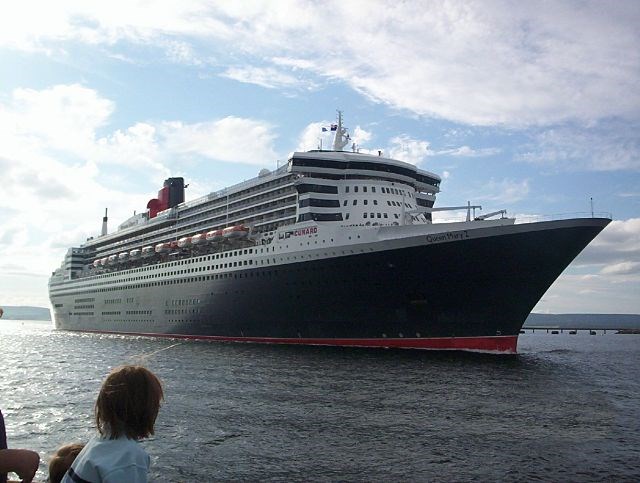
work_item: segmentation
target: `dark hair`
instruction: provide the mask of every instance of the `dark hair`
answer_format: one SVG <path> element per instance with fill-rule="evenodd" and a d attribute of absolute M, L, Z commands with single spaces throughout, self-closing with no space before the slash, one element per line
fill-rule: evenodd
<path fill-rule="evenodd" d="M 49 461 L 49 483 L 60 483 L 77 456 L 83 448 L 85 444 L 69 444 L 59 448 Z"/>
<path fill-rule="evenodd" d="M 126 365 L 116 368 L 112 371 L 103 383 L 95 407 L 95 418 L 97 429 L 102 436 L 107 436 L 111 439 L 116 439 L 123 434 L 132 439 L 138 440 L 154 434 L 154 425 L 163 395 L 162 385 L 158 378 L 149 370 L 141 366 Z"/>

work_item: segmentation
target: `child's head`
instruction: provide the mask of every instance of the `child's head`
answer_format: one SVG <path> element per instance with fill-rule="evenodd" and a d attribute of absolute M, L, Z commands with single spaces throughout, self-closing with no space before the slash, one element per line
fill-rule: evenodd
<path fill-rule="evenodd" d="M 49 464 L 49 483 L 60 483 L 65 474 L 71 466 L 77 456 L 83 448 L 84 444 L 69 444 L 59 448 L 50 459 Z"/>
<path fill-rule="evenodd" d="M 111 372 L 103 383 L 95 407 L 95 419 L 98 431 L 103 436 L 107 436 L 111 439 L 115 439 L 122 435 L 135 440 L 141 439 L 154 434 L 154 426 L 163 394 L 162 386 L 158 378 L 150 371 L 144 367 L 128 365 L 116 368 Z"/>

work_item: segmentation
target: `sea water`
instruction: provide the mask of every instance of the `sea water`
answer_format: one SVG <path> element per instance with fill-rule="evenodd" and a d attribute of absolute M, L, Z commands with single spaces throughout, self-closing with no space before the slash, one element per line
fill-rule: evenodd
<path fill-rule="evenodd" d="M 539 333 L 520 335 L 518 357 L 319 347 L 293 347 L 188 341 L 154 338 L 73 333 L 53 330 L 51 324 L 1 320 L 0 325 L 0 407 L 6 419 L 9 446 L 38 450 L 42 461 L 36 480 L 46 480 L 46 459 L 61 444 L 86 441 L 94 434 L 93 405 L 103 379 L 113 367 L 128 363 L 144 363 L 162 379 L 166 397 L 157 420 L 155 437 L 141 443 L 152 457 L 151 481 L 285 480 L 290 481 L 495 481 L 636 481 L 640 480 L 640 336 L 581 332 L 576 335 Z"/>

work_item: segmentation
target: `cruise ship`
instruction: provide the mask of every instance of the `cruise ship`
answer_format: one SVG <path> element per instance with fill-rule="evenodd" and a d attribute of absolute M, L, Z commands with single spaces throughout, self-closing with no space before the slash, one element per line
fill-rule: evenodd
<path fill-rule="evenodd" d="M 556 278 L 610 221 L 610 216 L 593 216 L 518 224 L 502 210 L 482 215 L 480 206 L 434 207 L 441 180 L 440 176 L 379 153 L 360 153 L 354 144 L 344 151 L 351 140 L 340 115 L 330 129 L 336 133 L 332 149 L 293 153 L 286 163 L 273 171 L 264 169 L 253 179 L 190 201 L 184 200 L 184 178 L 169 178 L 144 211 L 123 222 L 115 232 L 108 233 L 106 211 L 101 234 L 69 249 L 61 265 L 49 279 L 49 294 L 56 327 L 64 330 L 242 342 L 473 351 L 516 354 L 518 335 L 527 316 Z M 432 219 L 434 211 L 467 210 L 464 221 L 436 223 Z"/>

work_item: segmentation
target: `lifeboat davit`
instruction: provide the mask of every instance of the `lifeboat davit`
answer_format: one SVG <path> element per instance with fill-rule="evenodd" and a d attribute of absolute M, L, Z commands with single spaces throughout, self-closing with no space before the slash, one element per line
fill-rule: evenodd
<path fill-rule="evenodd" d="M 235 225 L 237 226 L 228 227 L 222 230 L 223 232 L 223 237 L 229 239 L 234 239 L 247 237 L 249 230 L 249 228 L 242 225 Z"/>
<path fill-rule="evenodd" d="M 156 244 L 154 249 L 155 251 L 155 253 L 162 254 L 160 253 L 165 253 L 169 251 L 169 244 L 167 243 L 158 243 L 160 244 Z"/>
<path fill-rule="evenodd" d="M 191 242 L 191 238 L 189 237 L 183 237 L 178 240 L 177 245 L 180 248 L 184 248 L 189 246 Z"/>
<path fill-rule="evenodd" d="M 134 249 L 130 251 L 129 254 L 130 259 L 134 260 L 139 258 L 141 254 L 141 250 L 139 249 Z"/>
<path fill-rule="evenodd" d="M 99 259 L 95 259 L 93 263 L 93 267 L 97 268 L 98 267 L 100 266 L 101 262 L 101 260 Z"/>
<path fill-rule="evenodd" d="M 122 262 L 120 263 L 127 261 L 129 257 L 129 253 L 127 252 L 123 252 L 118 255 L 118 262 Z"/>
<path fill-rule="evenodd" d="M 206 233 L 206 237 L 205 237 L 208 242 L 218 242 L 223 240 L 223 230 L 214 230 Z"/>
<path fill-rule="evenodd" d="M 191 243 L 192 245 L 196 245 L 201 243 L 205 241 L 205 234 L 197 234 L 191 237 Z"/>

